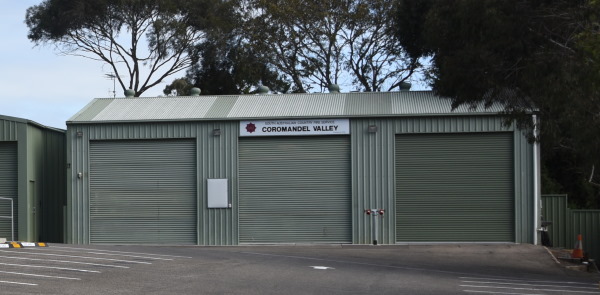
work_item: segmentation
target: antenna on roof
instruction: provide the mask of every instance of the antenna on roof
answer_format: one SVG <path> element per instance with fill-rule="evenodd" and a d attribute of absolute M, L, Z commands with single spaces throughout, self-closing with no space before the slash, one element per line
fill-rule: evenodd
<path fill-rule="evenodd" d="M 113 98 L 116 98 L 116 81 L 117 75 L 114 74 L 116 73 L 111 72 L 107 74 L 105 74 L 105 76 L 107 79 L 111 79 L 113 82 L 113 89 L 112 94 L 113 92 Z"/>

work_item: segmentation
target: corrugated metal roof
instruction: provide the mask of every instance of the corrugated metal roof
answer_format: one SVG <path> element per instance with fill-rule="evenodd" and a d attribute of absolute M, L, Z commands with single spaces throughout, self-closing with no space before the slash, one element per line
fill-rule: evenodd
<path fill-rule="evenodd" d="M 121 99 L 114 99 L 105 107 L 99 111 L 92 121 L 136 120 L 170 120 L 184 118 L 205 118 L 207 112 L 217 99 L 217 97 L 191 97 L 161 97 L 138 99 L 133 98 Z"/>
<path fill-rule="evenodd" d="M 488 108 L 480 107 L 471 110 L 468 106 L 461 106 L 454 110 L 451 109 L 451 101 L 434 95 L 431 91 L 408 91 L 404 92 L 348 93 L 281 94 L 259 95 L 215 96 L 157 97 L 145 98 L 96 98 L 79 112 L 69 119 L 68 123 L 99 122 L 120 122 L 149 120 L 154 121 L 243 119 L 344 117 L 390 117 L 421 115 L 491 114 L 497 114 L 503 110 L 502 106 L 497 104 Z"/>
<path fill-rule="evenodd" d="M 45 129 L 64 133 L 66 131 L 63 129 L 57 128 L 41 124 L 34 121 L 22 118 L 15 117 L 3 115 L 0 115 L 0 120 L 9 121 L 20 123 L 28 124 L 41 128 Z"/>
<path fill-rule="evenodd" d="M 343 115 L 344 105 L 346 95 L 342 94 L 300 94 L 276 95 L 240 96 L 236 103 L 228 114 L 226 118 L 248 118 L 281 117 L 310 117 L 339 116 Z"/>

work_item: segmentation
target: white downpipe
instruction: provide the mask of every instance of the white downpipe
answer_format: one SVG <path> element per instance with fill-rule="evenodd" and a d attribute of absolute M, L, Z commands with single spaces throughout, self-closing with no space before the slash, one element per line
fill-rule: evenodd
<path fill-rule="evenodd" d="M 533 236 L 534 245 L 538 245 L 539 241 L 539 233 L 541 217 L 540 214 L 542 204 L 541 201 L 541 175 L 540 152 L 540 145 L 537 139 L 539 135 L 538 124 L 538 120 L 537 115 L 534 114 L 532 117 L 533 121 L 533 128 L 534 126 L 533 134 L 535 139 L 533 146 L 533 174 L 534 206 L 534 238 Z"/>

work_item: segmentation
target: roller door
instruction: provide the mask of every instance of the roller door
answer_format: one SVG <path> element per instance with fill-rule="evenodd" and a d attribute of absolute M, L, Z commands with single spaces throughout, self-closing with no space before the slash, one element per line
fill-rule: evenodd
<path fill-rule="evenodd" d="M 14 228 L 15 240 L 18 236 L 17 230 L 18 228 L 17 222 L 18 218 L 17 214 L 18 189 L 17 173 L 18 169 L 17 162 L 17 142 L 0 142 L 0 197 L 13 199 L 14 215 Z M 9 240 L 11 239 L 11 220 L 6 218 L 0 218 L 0 237 Z M 0 200 L 0 216 L 11 216 L 11 210 L 10 201 L 4 200 Z"/>
<path fill-rule="evenodd" d="M 513 133 L 478 133 L 476 134 L 448 134 L 400 135 L 396 137 L 396 233 L 398 242 L 514 242 L 514 236 Z"/>
<path fill-rule="evenodd" d="M 241 243 L 350 243 L 352 239 L 351 224 L 351 202 L 350 147 L 349 136 L 320 137 L 292 137 L 240 138 L 239 163 L 240 168 L 239 177 L 240 198 L 239 203 L 239 234 Z"/>
<path fill-rule="evenodd" d="M 136 140 L 134 141 L 91 141 L 90 149 L 90 242 L 95 243 L 151 243 L 196 244 L 197 221 L 196 182 L 196 149 L 194 140 Z"/>

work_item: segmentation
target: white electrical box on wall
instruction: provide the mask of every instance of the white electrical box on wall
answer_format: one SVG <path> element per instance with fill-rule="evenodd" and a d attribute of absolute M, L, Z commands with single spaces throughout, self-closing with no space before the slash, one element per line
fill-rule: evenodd
<path fill-rule="evenodd" d="M 228 179 L 207 179 L 207 190 L 208 200 L 207 204 L 208 208 L 229 208 L 230 206 L 228 200 Z"/>

